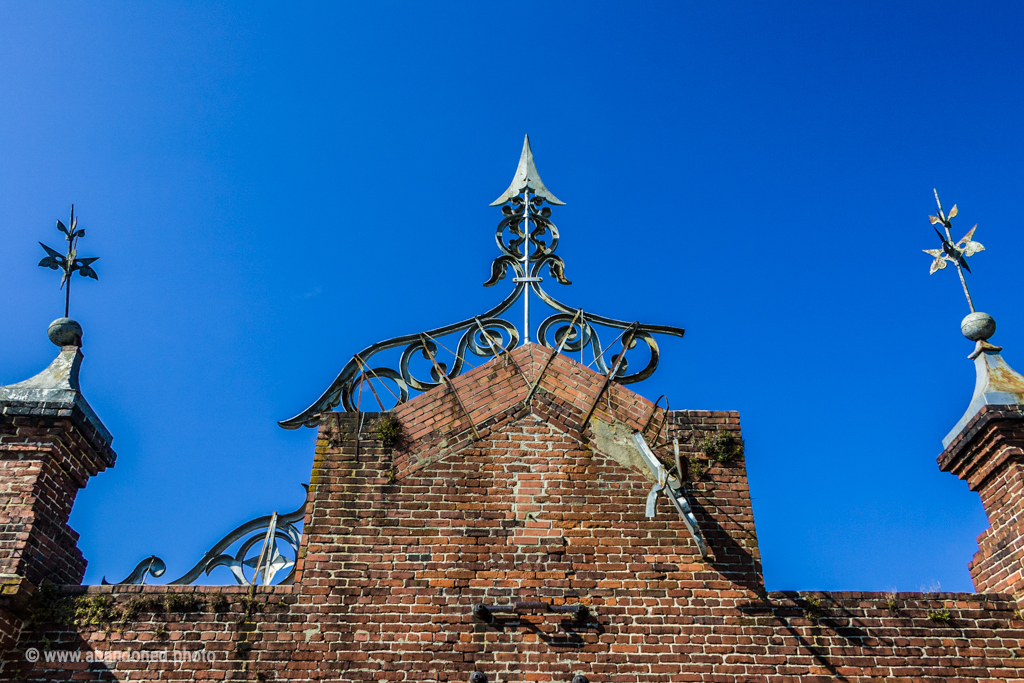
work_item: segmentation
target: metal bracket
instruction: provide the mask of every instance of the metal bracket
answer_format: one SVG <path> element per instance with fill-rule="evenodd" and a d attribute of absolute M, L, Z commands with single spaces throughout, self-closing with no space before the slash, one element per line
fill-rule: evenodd
<path fill-rule="evenodd" d="M 524 612 L 538 611 L 562 614 L 572 614 L 578 623 L 584 623 L 589 619 L 590 613 L 586 606 L 581 604 L 563 605 L 554 605 L 544 602 L 524 602 L 513 603 L 506 605 L 486 605 L 480 602 L 474 606 L 472 612 L 475 617 L 488 623 L 492 622 L 495 614 L 510 614 L 517 615 Z"/>

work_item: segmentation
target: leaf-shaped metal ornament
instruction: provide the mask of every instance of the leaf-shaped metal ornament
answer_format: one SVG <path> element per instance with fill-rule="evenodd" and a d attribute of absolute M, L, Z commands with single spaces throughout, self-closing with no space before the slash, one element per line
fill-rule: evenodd
<path fill-rule="evenodd" d="M 977 228 L 977 224 L 957 243 L 957 248 L 962 252 L 964 256 L 972 256 L 981 251 L 985 250 L 985 248 L 981 243 L 977 242 L 972 239 L 974 233 Z"/>
<path fill-rule="evenodd" d="M 928 216 L 928 217 L 931 224 L 934 225 L 940 223 L 941 223 L 941 221 L 938 217 L 931 215 Z"/>
<path fill-rule="evenodd" d="M 95 280 L 98 280 L 98 277 L 95 271 L 89 266 L 83 266 L 78 270 L 82 276 L 89 277 Z"/>
<path fill-rule="evenodd" d="M 84 228 L 75 232 L 73 236 L 77 238 L 79 238 L 84 237 L 86 233 Z"/>
<path fill-rule="evenodd" d="M 51 248 L 40 242 L 39 243 L 50 256 L 56 259 L 58 263 L 64 260 L 64 256 L 55 250 Z"/>
<path fill-rule="evenodd" d="M 985 248 L 981 243 L 973 241 L 969 241 L 964 244 L 963 249 L 963 254 L 966 256 L 972 256 L 977 253 L 981 251 L 985 250 Z"/>
<path fill-rule="evenodd" d="M 59 265 L 54 257 L 48 256 L 42 259 L 37 265 L 41 267 L 45 267 L 56 270 L 59 268 Z"/>
<path fill-rule="evenodd" d="M 70 234 L 66 226 L 59 220 L 57 220 L 56 223 L 56 227 L 62 232 L 66 235 Z"/>
<path fill-rule="evenodd" d="M 957 205 L 954 205 L 950 211 L 947 217 L 947 220 L 950 220 L 956 216 L 958 212 Z"/>
<path fill-rule="evenodd" d="M 934 259 L 929 270 L 929 274 L 933 274 L 937 271 L 945 268 L 947 264 L 946 261 L 947 258 L 941 249 L 933 249 L 929 250 L 922 250 L 927 254 L 934 257 Z"/>

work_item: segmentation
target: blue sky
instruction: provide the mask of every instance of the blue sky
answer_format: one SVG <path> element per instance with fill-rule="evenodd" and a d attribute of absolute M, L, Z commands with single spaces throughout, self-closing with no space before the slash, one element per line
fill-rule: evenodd
<path fill-rule="evenodd" d="M 166 559 L 169 574 L 183 573 L 228 530 L 254 516 L 297 507 L 312 464 L 314 431 L 284 431 L 275 424 L 309 406 L 353 353 L 379 339 L 438 326 L 484 311 L 506 294 L 506 283 L 485 290 L 499 212 L 487 206 L 510 181 L 527 132 L 547 186 L 568 205 L 554 210 L 571 287 L 551 286 L 561 299 L 608 316 L 686 327 L 686 338 L 662 343 L 662 369 L 636 390 L 651 398 L 668 393 L 675 408 L 740 410 L 767 586 L 771 589 L 972 590 L 967 566 L 987 519 L 975 493 L 935 465 L 942 438 L 967 408 L 975 378 L 958 322 L 969 310 L 952 271 L 928 276 L 933 186 L 960 211 L 957 233 L 979 223 L 971 284 L 977 306 L 996 317 L 1007 362 L 1024 370 L 1024 319 L 1014 275 L 1024 243 L 1017 210 L 1024 174 L 1022 5 L 1015 3 L 516 3 L 33 3 L 0 4 L 0 384 L 19 381 L 42 369 L 56 353 L 44 330 L 63 310 L 57 275 L 35 266 L 74 201 L 100 280 L 75 282 L 71 313 L 85 328 L 85 395 L 115 436 L 118 463 L 80 492 L 71 520 L 89 563 L 87 582 L 120 578 L 151 552 Z"/>

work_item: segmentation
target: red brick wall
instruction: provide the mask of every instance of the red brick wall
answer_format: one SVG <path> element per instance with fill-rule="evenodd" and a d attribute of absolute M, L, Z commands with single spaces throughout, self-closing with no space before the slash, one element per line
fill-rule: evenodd
<path fill-rule="evenodd" d="M 0 679 L 30 680 L 468 681 L 473 671 L 483 672 L 489 682 L 569 681 L 578 673 L 598 682 L 850 680 L 1004 680 L 1024 678 L 1024 626 L 1009 595 L 993 594 L 764 593 L 751 503 L 743 458 L 711 466 L 703 476 L 688 482 L 695 511 L 713 555 L 704 561 L 672 505 L 661 498 L 653 520 L 643 514 L 650 481 L 621 446 L 631 430 L 646 426 L 654 406 L 616 384 L 601 398 L 593 422 L 582 424 L 604 379 L 561 357 L 552 362 L 529 406 L 522 402 L 550 353 L 533 345 L 515 352 L 521 371 L 501 361 L 476 369 L 454 382 L 469 419 L 450 390 L 438 388 L 394 411 L 404 425 L 404 441 L 389 449 L 375 435 L 376 414 L 324 414 L 320 426 L 295 586 L 258 589 L 253 601 L 242 588 L 93 587 L 35 596 L 17 609 L 27 619 L 18 648 L 7 651 Z M 658 411 L 648 433 L 658 454 L 667 459 L 677 438 L 684 458 L 699 458 L 704 435 L 721 429 L 740 434 L 735 412 Z M 93 665 L 25 661 L 27 648 L 55 651 L 199 651 L 216 660 L 186 663 L 133 661 Z M 516 602 L 587 606 L 586 619 L 536 610 L 484 620 L 473 614 L 474 605 Z M 660 439 L 653 438 L 662 417 L 667 417 Z"/>

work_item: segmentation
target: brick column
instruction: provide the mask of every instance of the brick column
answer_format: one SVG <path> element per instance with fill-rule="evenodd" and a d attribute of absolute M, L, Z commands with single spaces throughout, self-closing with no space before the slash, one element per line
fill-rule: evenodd
<path fill-rule="evenodd" d="M 991 526 L 978 537 L 979 551 L 969 566 L 976 591 L 1014 594 L 1024 600 L 1024 480 L 1024 378 L 1012 370 L 999 355 L 1001 349 L 980 339 L 971 358 L 975 359 L 977 378 L 975 393 L 967 412 L 943 442 L 945 449 L 938 459 L 940 469 L 954 474 L 968 482 L 971 490 L 979 492 Z"/>
<path fill-rule="evenodd" d="M 84 575 L 86 562 L 77 546 L 78 535 L 67 524 L 79 488 L 84 488 L 92 476 L 114 464 L 116 456 L 110 446 L 112 438 L 81 394 L 77 377 L 83 354 L 77 345 L 63 346 L 54 362 L 40 374 L 24 382 L 0 388 L 0 597 L 0 646 L 9 631 L 17 627 L 17 604 L 45 580 L 60 585 L 79 585 Z"/>

